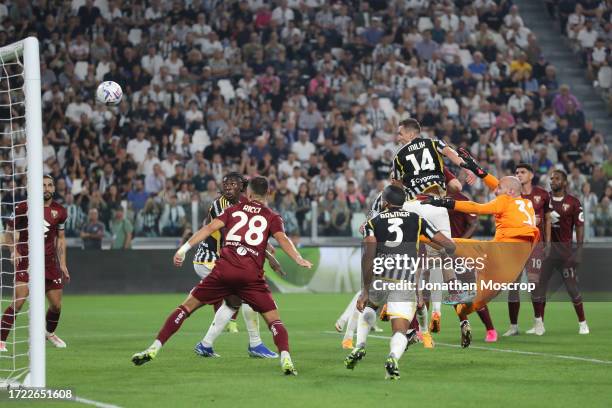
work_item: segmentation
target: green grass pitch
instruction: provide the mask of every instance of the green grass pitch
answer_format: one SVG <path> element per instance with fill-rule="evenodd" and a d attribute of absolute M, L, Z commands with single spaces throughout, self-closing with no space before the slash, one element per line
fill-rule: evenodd
<path fill-rule="evenodd" d="M 367 356 L 353 372 L 344 368 L 343 360 L 348 351 L 340 349 L 340 335 L 331 334 L 335 320 L 350 299 L 350 294 L 323 294 L 275 295 L 284 322 L 289 332 L 293 358 L 299 372 L 298 377 L 283 377 L 277 361 L 247 358 L 247 336 L 239 316 L 240 334 L 224 334 L 218 339 L 215 349 L 223 357 L 216 359 L 204 359 L 194 354 L 193 347 L 201 338 L 212 317 L 211 308 L 206 307 L 192 315 L 153 361 L 141 367 L 134 367 L 130 361 L 131 355 L 149 345 L 169 312 L 183 299 L 184 295 L 168 295 L 94 296 L 66 296 L 58 333 L 69 344 L 66 350 L 47 348 L 48 387 L 56 388 L 71 387 L 79 397 L 127 407 L 309 407 L 394 406 L 408 404 L 419 406 L 526 406 L 587 407 L 609 406 L 612 381 L 612 327 L 609 322 L 610 303 L 586 303 L 585 308 L 591 331 L 589 336 L 580 336 L 573 308 L 569 302 L 547 304 L 545 337 L 523 335 L 509 339 L 500 337 L 508 325 L 506 303 L 493 303 L 490 308 L 500 336 L 499 343 L 491 345 L 483 342 L 484 329 L 476 315 L 471 316 L 475 347 L 464 350 L 450 346 L 459 344 L 458 323 L 450 306 L 443 309 L 442 332 L 434 337 L 440 344 L 433 350 L 426 350 L 419 344 L 410 348 L 400 362 L 401 380 L 396 382 L 384 381 L 383 363 L 388 351 L 388 340 L 374 337 L 369 340 Z M 531 324 L 531 305 L 524 302 L 520 317 L 521 329 L 526 330 Z M 262 322 L 262 333 L 265 343 L 275 349 L 270 335 Z M 604 360 L 608 363 L 563 358 L 559 355 Z M 75 403 L 50 403 L 46 401 L 45 406 L 75 406 Z M 376 335 L 389 336 L 389 324 L 380 322 L 385 332 Z M 501 349 L 534 353 L 496 352 L 488 349 Z"/>

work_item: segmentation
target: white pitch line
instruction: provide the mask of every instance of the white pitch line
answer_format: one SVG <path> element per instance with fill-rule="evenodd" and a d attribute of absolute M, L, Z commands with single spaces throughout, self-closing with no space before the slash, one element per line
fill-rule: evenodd
<path fill-rule="evenodd" d="M 576 356 L 572 356 L 539 352 L 524 351 L 480 346 L 474 346 L 470 345 L 469 349 L 473 349 L 499 352 L 526 355 L 549 357 L 568 360 L 588 362 L 607 365 L 612 363 L 610 360 L 603 360 Z M 461 348 L 460 345 L 437 342 L 436 340 L 435 345 L 437 345 L 455 348 Z M 390 336 L 368 335 L 368 338 L 373 338 L 389 340 Z M 338 335 L 339 333 L 331 331 L 324 331 L 325 334 L 333 334 Z"/>
<path fill-rule="evenodd" d="M 88 405 L 91 405 L 100 408 L 121 408 L 119 406 L 88 399 L 76 396 L 72 398 L 72 401 Z"/>

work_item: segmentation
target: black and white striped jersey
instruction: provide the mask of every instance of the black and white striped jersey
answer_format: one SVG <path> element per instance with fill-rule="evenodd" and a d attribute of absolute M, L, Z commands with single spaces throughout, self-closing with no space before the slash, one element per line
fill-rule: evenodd
<path fill-rule="evenodd" d="M 406 189 L 407 199 L 414 199 L 416 195 L 424 193 L 430 188 L 435 186 L 439 187 L 442 191 L 446 191 L 443 157 L 442 151 L 447 145 L 442 141 L 423 138 L 417 138 L 402 147 L 396 154 L 393 161 L 392 176 L 394 179 L 401 180 Z"/>
<path fill-rule="evenodd" d="M 380 192 L 376 197 L 372 204 L 371 208 L 366 217 L 368 220 L 375 217 L 377 215 L 382 211 L 382 205 L 383 201 L 382 196 L 382 192 Z"/>
<path fill-rule="evenodd" d="M 216 261 L 220 257 L 219 253 L 222 243 L 222 236 L 221 231 L 216 231 L 205 240 L 201 241 L 194 256 L 193 263 L 196 264 L 203 264 Z M 205 224 L 210 223 L 213 219 L 218 217 L 223 213 L 225 209 L 233 205 L 228 199 L 221 195 L 212 202 Z M 245 200 L 243 196 L 241 196 L 239 202 L 241 202 Z"/>
<path fill-rule="evenodd" d="M 424 219 L 415 213 L 395 208 L 388 208 L 383 210 L 377 215 L 369 220 L 366 224 L 364 230 L 364 237 L 375 237 L 376 241 L 376 246 L 377 258 L 395 257 L 400 256 L 404 259 L 404 255 L 410 259 L 417 259 L 420 239 L 420 235 L 424 235 L 431 240 L 438 231 L 433 227 Z M 379 277 L 386 280 L 404 280 L 409 278 L 409 273 L 415 271 L 408 268 L 391 268 L 385 270 Z M 364 245 L 371 245 L 367 243 Z"/>

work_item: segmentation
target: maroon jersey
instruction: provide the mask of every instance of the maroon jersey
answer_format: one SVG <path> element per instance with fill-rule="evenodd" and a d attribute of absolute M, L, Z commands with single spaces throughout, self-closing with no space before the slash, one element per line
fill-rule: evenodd
<path fill-rule="evenodd" d="M 550 202 L 552 207 L 551 220 L 552 218 L 551 241 L 555 243 L 569 244 L 563 246 L 568 247 L 572 240 L 574 227 L 581 226 L 584 224 L 584 216 L 582 206 L 579 200 L 571 195 L 567 194 L 562 197 L 552 197 Z"/>
<path fill-rule="evenodd" d="M 451 236 L 454 238 L 458 238 L 463 237 L 468 227 L 473 221 L 477 219 L 477 214 L 472 214 L 464 213 L 453 210 L 448 211 L 451 228 Z M 448 196 L 458 201 L 470 201 L 466 196 L 459 192 L 454 192 Z"/>
<path fill-rule="evenodd" d="M 550 200 L 550 196 L 548 192 L 542 188 L 534 185 L 530 194 L 521 194 L 522 198 L 530 200 L 532 203 L 536 218 L 536 225 L 540 231 L 540 236 L 543 241 L 545 234 L 545 215 L 551 211 Z"/>
<path fill-rule="evenodd" d="M 46 279 L 57 279 L 61 276 L 57 267 L 57 261 L 56 240 L 58 235 L 58 231 L 63 231 L 65 222 L 67 218 L 67 212 L 63 206 L 56 202 L 52 202 L 49 206 L 44 206 L 44 234 L 45 256 L 45 275 Z M 15 208 L 14 222 L 11 223 L 14 229 L 19 232 L 19 240 L 17 246 L 18 253 L 22 256 L 28 256 L 28 232 L 27 203 L 23 202 Z"/>
<path fill-rule="evenodd" d="M 456 179 L 456 176 L 449 170 L 445 167 L 444 166 L 443 171 L 445 179 L 445 182 L 448 186 L 448 184 L 451 180 Z"/>
<path fill-rule="evenodd" d="M 269 236 L 279 232 L 284 232 L 284 227 L 282 219 L 279 215 L 258 201 L 253 200 L 237 204 L 228 208 L 217 218 L 225 224 L 225 233 L 223 246 L 221 250 L 221 258 L 225 259 L 234 266 L 244 270 L 255 269 L 258 273 L 262 272 L 265 259 L 265 252 Z"/>

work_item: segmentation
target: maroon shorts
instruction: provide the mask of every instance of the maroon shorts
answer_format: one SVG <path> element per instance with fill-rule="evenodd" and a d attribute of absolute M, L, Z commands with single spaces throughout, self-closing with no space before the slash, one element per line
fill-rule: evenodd
<path fill-rule="evenodd" d="M 52 290 L 59 289 L 63 289 L 64 286 L 62 274 L 57 266 L 58 265 L 49 264 L 45 266 L 45 292 Z M 15 281 L 20 282 L 29 283 L 29 275 L 27 271 L 28 267 L 27 259 L 23 259 L 17 263 L 16 270 L 16 274 Z M 52 277 L 52 279 L 48 278 Z"/>
<path fill-rule="evenodd" d="M 272 297 L 270 289 L 263 276 L 260 272 L 246 270 L 237 268 L 225 260 L 221 259 L 216 262 L 211 273 L 203 279 L 191 290 L 190 294 L 204 304 L 214 304 L 221 301 L 231 295 L 235 295 L 251 306 L 256 312 L 263 313 L 277 309 L 277 307 Z"/>
<path fill-rule="evenodd" d="M 544 245 L 538 243 L 533 250 L 525 265 L 525 270 L 527 274 L 529 282 L 538 282 L 542 267 L 545 257 Z"/>

